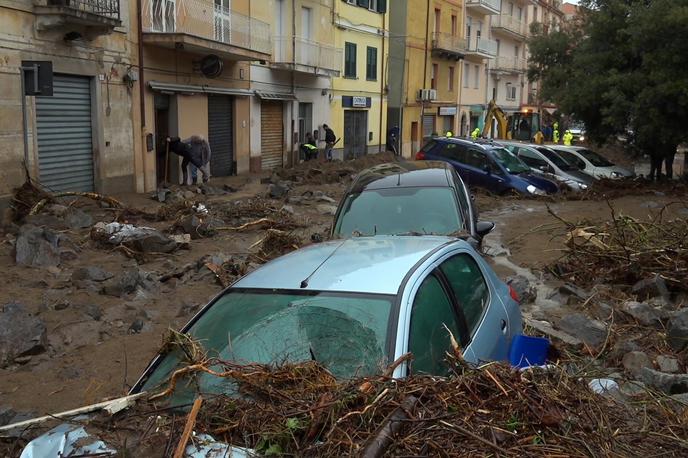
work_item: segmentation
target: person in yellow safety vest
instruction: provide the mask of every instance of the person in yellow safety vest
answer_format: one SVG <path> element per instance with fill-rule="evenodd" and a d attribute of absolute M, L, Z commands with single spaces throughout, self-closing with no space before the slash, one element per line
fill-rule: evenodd
<path fill-rule="evenodd" d="M 480 130 L 479 128 L 475 128 L 472 132 L 471 134 L 471 138 L 474 140 L 478 140 L 477 139 L 480 134 Z"/>
<path fill-rule="evenodd" d="M 305 142 L 301 146 L 302 150 L 304 154 L 304 160 L 309 161 L 317 158 L 318 154 L 318 149 L 312 135 L 309 131 L 306 135 Z"/>
<path fill-rule="evenodd" d="M 557 130 L 558 131 L 559 126 L 558 122 L 555 121 L 553 124 L 553 130 Z"/>
<path fill-rule="evenodd" d="M 565 146 L 572 146 L 573 134 L 568 130 L 567 129 L 563 137 L 563 141 Z"/>
<path fill-rule="evenodd" d="M 556 127 L 553 132 L 553 142 L 555 143 L 559 143 L 559 139 L 560 135 L 559 136 L 559 131 Z"/>
<path fill-rule="evenodd" d="M 445 137 L 449 138 L 453 137 L 453 132 L 450 130 L 448 130 L 445 135 Z"/>

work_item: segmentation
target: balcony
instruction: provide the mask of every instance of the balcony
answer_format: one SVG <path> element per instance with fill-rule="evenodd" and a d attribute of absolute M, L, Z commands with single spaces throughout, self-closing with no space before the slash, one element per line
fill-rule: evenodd
<path fill-rule="evenodd" d="M 505 73 L 520 73 L 525 72 L 527 68 L 527 64 L 525 59 L 514 57 L 506 57 L 500 56 L 495 58 L 493 62 L 490 66 L 490 70 L 494 72 Z"/>
<path fill-rule="evenodd" d="M 342 50 L 331 46 L 323 45 L 319 43 L 301 38 L 281 37 L 275 37 L 273 40 L 274 45 L 273 62 L 273 67 L 286 69 L 303 73 L 314 74 L 320 76 L 339 77 L 342 69 L 343 55 Z"/>
<path fill-rule="evenodd" d="M 481 38 L 472 38 L 465 41 L 465 54 L 468 56 L 473 56 L 483 58 L 494 58 L 497 54 L 497 41 Z"/>
<path fill-rule="evenodd" d="M 142 23 L 144 44 L 174 49 L 180 49 L 199 54 L 215 54 L 227 60 L 269 60 L 272 49 L 269 24 L 233 11 L 210 0 L 142 0 Z"/>
<path fill-rule="evenodd" d="M 512 16 L 502 14 L 491 18 L 491 24 L 493 32 L 501 32 L 521 40 L 527 36 L 526 24 Z"/>
<path fill-rule="evenodd" d="M 37 30 L 62 29 L 75 39 L 83 37 L 89 39 L 112 32 L 114 28 L 121 26 L 119 0 L 35 0 L 35 11 L 37 18 Z"/>
<path fill-rule="evenodd" d="M 465 3 L 466 8 L 483 15 L 498 15 L 500 12 L 500 0 L 466 0 Z"/>
<path fill-rule="evenodd" d="M 457 36 L 448 33 L 434 32 L 433 34 L 432 47 L 432 54 L 434 56 L 457 61 L 463 58 L 465 53 L 465 40 Z"/>

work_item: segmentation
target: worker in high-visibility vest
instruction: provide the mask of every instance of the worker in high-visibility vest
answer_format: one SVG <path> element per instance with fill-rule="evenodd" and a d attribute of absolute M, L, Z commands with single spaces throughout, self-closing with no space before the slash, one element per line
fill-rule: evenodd
<path fill-rule="evenodd" d="M 559 142 L 559 137 L 560 137 L 558 128 L 554 128 L 553 135 L 553 142 L 558 144 Z"/>
<path fill-rule="evenodd" d="M 554 130 L 558 130 L 559 129 L 559 125 L 558 122 L 555 121 L 553 124 L 553 128 Z"/>
<path fill-rule="evenodd" d="M 449 138 L 453 137 L 453 132 L 450 130 L 448 130 L 445 135 L 445 137 Z"/>
<path fill-rule="evenodd" d="M 565 146 L 570 146 L 572 145 L 573 135 L 570 131 L 571 130 L 566 130 L 566 131 L 563 137 L 563 141 Z"/>
<path fill-rule="evenodd" d="M 472 132 L 471 134 L 471 138 L 474 140 L 477 140 L 481 132 L 479 128 L 476 127 Z"/>

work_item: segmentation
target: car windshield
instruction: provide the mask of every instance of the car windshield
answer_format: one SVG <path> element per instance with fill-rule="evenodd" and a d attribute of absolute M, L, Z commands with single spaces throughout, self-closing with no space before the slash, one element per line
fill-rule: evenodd
<path fill-rule="evenodd" d="M 570 164 L 581 170 L 584 170 L 586 165 L 584 161 L 574 154 L 568 151 L 557 149 L 556 152 L 560 156 Z"/>
<path fill-rule="evenodd" d="M 462 230 L 464 226 L 453 189 L 448 187 L 403 187 L 364 191 L 347 196 L 335 226 L 335 234 L 346 237 L 354 235 L 388 235 L 421 234 L 446 235 L 455 233 Z"/>
<path fill-rule="evenodd" d="M 187 333 L 202 346 L 208 357 L 228 362 L 272 364 L 316 360 L 338 378 L 348 378 L 373 375 L 380 372 L 387 364 L 386 342 L 393 296 L 369 294 L 322 292 L 275 292 L 271 290 L 229 290 L 208 309 L 190 328 Z M 171 400 L 173 406 L 193 401 L 197 394 L 237 394 L 234 381 L 202 373 L 192 380 L 179 381 Z M 178 346 L 163 357 L 143 385 L 143 390 L 152 391 L 164 387 L 173 372 L 192 363 Z M 218 363 L 212 368 L 221 372 L 222 365 Z"/>
<path fill-rule="evenodd" d="M 511 174 L 516 174 L 528 172 L 530 171 L 530 167 L 529 167 L 515 155 L 506 149 L 504 148 L 495 148 L 490 150 L 497 161 Z"/>
<path fill-rule="evenodd" d="M 572 165 L 552 150 L 542 147 L 536 148 L 540 152 L 560 169 L 564 171 L 570 170 L 574 170 L 576 167 Z"/>
<path fill-rule="evenodd" d="M 587 149 L 579 149 L 576 151 L 580 154 L 592 164 L 597 167 L 609 167 L 615 165 L 597 153 L 591 150 Z"/>

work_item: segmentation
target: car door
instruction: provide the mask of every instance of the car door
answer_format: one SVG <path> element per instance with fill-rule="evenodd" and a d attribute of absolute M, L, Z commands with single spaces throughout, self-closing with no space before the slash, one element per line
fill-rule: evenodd
<path fill-rule="evenodd" d="M 468 168 L 466 166 L 466 157 L 465 153 L 466 149 L 465 145 L 459 143 L 447 142 L 443 146 L 440 159 L 450 163 L 465 182 L 470 186 L 470 176 Z"/>

